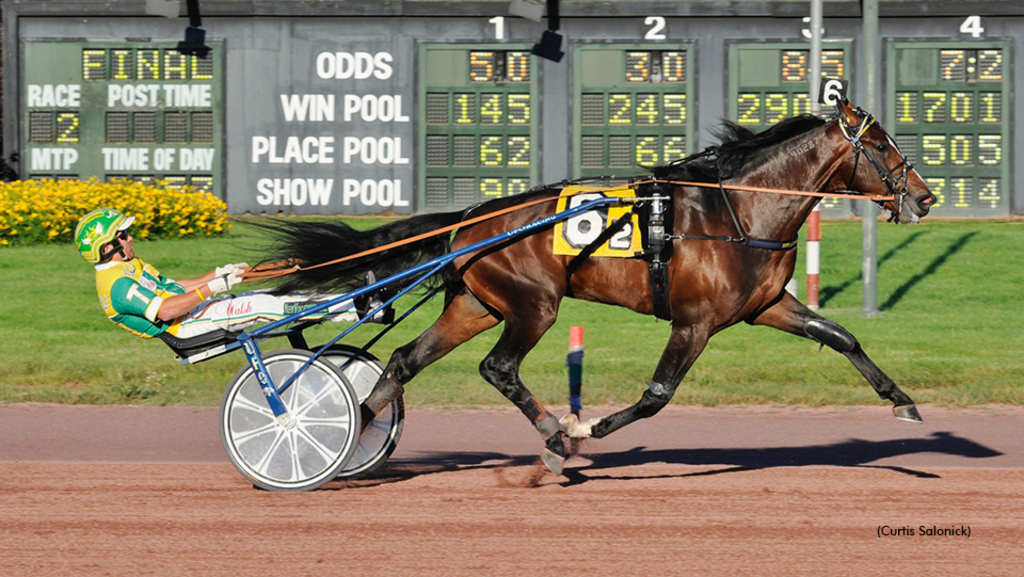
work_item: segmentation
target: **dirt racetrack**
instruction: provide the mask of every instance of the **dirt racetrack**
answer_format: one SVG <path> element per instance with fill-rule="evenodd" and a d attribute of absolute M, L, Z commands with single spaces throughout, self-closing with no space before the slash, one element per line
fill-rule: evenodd
<path fill-rule="evenodd" d="M 510 410 L 409 410 L 400 446 L 387 465 L 368 480 L 330 484 L 313 493 L 289 494 L 254 491 L 228 463 L 219 444 L 215 409 L 13 405 L 0 409 L 0 576 L 83 576 L 570 575 L 602 576 L 653 575 L 1020 575 L 1024 528 L 1024 410 L 1003 408 L 951 411 L 923 406 L 924 426 L 898 422 L 882 406 L 853 409 L 704 409 L 671 407 L 608 438 L 588 441 L 561 478 L 545 472 L 537 462 L 540 440 L 524 418 Z M 585 419 L 612 410 L 584 410 Z"/>

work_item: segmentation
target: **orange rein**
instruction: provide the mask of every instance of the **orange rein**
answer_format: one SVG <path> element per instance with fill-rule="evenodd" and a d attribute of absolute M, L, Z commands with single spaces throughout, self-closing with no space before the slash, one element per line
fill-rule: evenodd
<path fill-rule="evenodd" d="M 491 219 L 505 214 L 547 202 L 558 200 L 561 196 L 538 199 L 489 213 L 421 234 L 333 260 L 308 266 L 304 266 L 291 259 L 252 267 L 242 275 L 243 282 L 270 279 L 305 270 L 309 270 L 337 264 L 367 256 L 402 246 Z M 724 189 L 752 192 L 762 192 L 787 195 L 868 200 L 878 202 L 896 200 L 893 196 L 870 196 L 852 194 L 812 192 L 737 185 L 723 185 Z M 651 184 L 661 183 L 702 188 L 718 188 L 714 183 L 651 179 L 629 183 L 629 187 Z M 604 187 L 588 188 L 573 194 L 593 193 L 622 188 L 622 185 Z"/>

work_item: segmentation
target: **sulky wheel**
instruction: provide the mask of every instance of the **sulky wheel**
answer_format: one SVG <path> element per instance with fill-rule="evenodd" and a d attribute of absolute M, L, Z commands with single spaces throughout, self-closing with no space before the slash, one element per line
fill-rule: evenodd
<path fill-rule="evenodd" d="M 350 479 L 365 475 L 377 469 L 387 460 L 396 447 L 401 434 L 404 420 L 404 404 L 401 396 L 391 402 L 363 431 L 355 453 L 339 475 L 343 479 Z M 377 358 L 361 349 L 344 345 L 333 345 L 324 352 L 323 357 L 339 367 L 352 385 L 360 402 L 367 398 L 383 371 L 383 366 Z"/>
<path fill-rule="evenodd" d="M 264 397 L 253 370 L 247 366 L 238 372 L 228 387 L 220 411 L 221 440 L 229 458 L 238 471 L 257 486 L 266 490 L 287 491 L 313 490 L 337 477 L 355 453 L 360 426 L 359 402 L 351 384 L 341 371 L 329 362 L 318 358 L 284 390 L 279 389 L 313 356 L 309 351 L 287 349 L 269 353 L 263 357 L 263 361 L 285 405 L 295 421 L 295 427 L 287 428 L 278 423 Z"/>

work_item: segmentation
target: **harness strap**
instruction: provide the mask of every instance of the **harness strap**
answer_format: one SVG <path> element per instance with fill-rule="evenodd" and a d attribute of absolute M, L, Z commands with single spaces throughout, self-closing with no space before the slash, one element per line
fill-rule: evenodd
<path fill-rule="evenodd" d="M 672 321 L 668 272 L 667 263 L 659 260 L 649 262 L 648 266 L 649 276 L 652 294 L 653 308 L 655 317 L 663 320 Z"/>
<path fill-rule="evenodd" d="M 599 248 L 609 240 L 612 236 L 620 231 L 630 220 L 635 213 L 635 207 L 614 222 L 599 234 L 597 238 L 585 247 L 570 261 L 566 267 L 566 277 L 567 283 L 586 259 L 587 259 Z"/>

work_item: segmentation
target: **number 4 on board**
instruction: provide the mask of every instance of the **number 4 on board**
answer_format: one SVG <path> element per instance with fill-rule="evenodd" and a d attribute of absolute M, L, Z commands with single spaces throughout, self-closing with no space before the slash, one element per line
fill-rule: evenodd
<path fill-rule="evenodd" d="M 984 33 L 984 29 L 981 25 L 981 21 L 980 16 L 974 15 L 966 18 L 959 28 L 960 33 L 965 34 L 969 34 L 973 37 L 978 38 Z"/>

